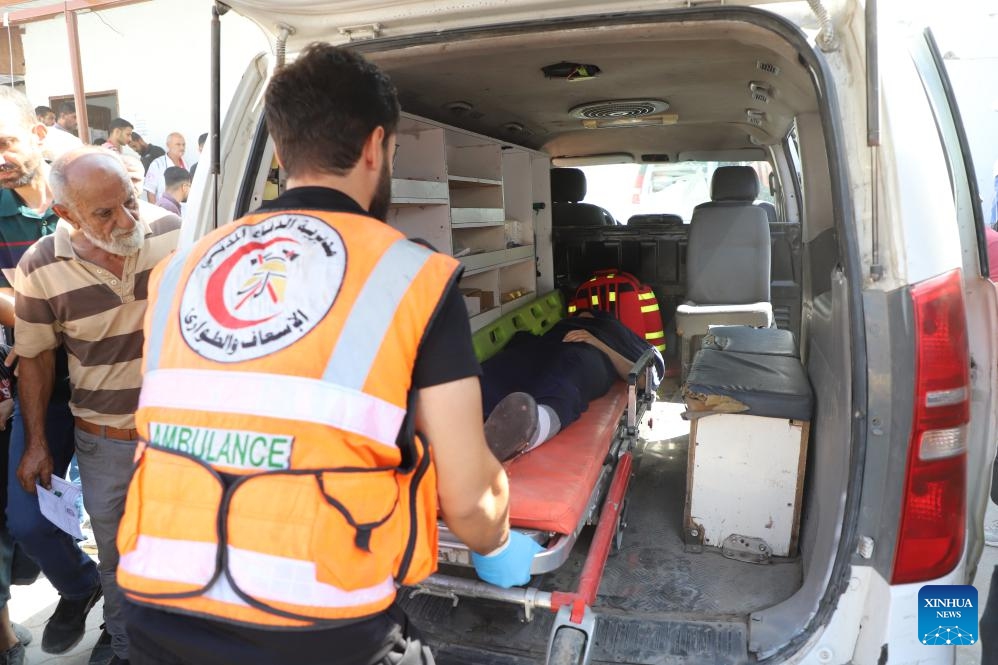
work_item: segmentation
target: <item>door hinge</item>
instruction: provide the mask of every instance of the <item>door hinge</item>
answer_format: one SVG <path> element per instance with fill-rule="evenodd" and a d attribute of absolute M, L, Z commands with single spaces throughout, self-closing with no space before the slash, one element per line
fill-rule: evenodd
<path fill-rule="evenodd" d="M 354 26 L 341 27 L 337 30 L 341 35 L 345 36 L 349 42 L 380 37 L 382 33 L 382 26 L 379 22 Z"/>

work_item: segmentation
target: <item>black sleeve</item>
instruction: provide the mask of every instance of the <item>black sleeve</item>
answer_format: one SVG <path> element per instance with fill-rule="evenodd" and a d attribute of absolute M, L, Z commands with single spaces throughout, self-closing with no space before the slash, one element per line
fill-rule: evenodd
<path fill-rule="evenodd" d="M 481 374 L 481 370 L 472 345 L 468 313 L 456 281 L 450 287 L 421 344 L 414 369 L 413 380 L 413 388 L 425 388 Z"/>

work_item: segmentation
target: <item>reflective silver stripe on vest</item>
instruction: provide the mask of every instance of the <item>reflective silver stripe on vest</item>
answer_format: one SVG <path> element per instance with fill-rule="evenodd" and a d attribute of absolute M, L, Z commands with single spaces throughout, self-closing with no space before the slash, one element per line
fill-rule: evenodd
<path fill-rule="evenodd" d="M 195 369 L 159 369 L 145 373 L 139 400 L 139 408 L 164 408 L 266 417 L 321 424 L 361 435 L 392 448 L 396 447 L 396 439 L 406 413 L 404 408 L 363 392 L 322 380 L 274 373 Z"/>
<path fill-rule="evenodd" d="M 148 332 L 148 342 L 145 361 L 146 361 L 145 372 L 151 371 L 158 368 L 166 330 L 169 320 L 170 313 L 183 267 L 189 251 L 177 250 L 172 257 L 164 270 L 157 290 L 155 306 L 151 321 L 151 328 Z"/>
<path fill-rule="evenodd" d="M 378 262 L 366 281 L 354 303 L 323 375 L 323 380 L 357 390 L 361 389 L 365 383 L 380 349 L 386 337 L 398 307 L 416 276 L 432 255 L 430 250 L 409 240 L 401 239 L 390 246 Z"/>

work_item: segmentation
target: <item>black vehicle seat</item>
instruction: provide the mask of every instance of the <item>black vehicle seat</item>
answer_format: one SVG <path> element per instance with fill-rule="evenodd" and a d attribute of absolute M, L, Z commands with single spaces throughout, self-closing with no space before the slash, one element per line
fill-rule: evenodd
<path fill-rule="evenodd" d="M 777 210 L 774 204 L 767 201 L 760 201 L 754 204 L 765 211 L 767 215 L 770 224 L 778 223 L 779 222 Z"/>
<path fill-rule="evenodd" d="M 683 226 L 684 222 L 680 215 L 672 214 L 638 214 L 630 217 L 627 222 L 628 227 L 652 230 L 661 229 L 666 229 Z"/>
<path fill-rule="evenodd" d="M 552 220 L 553 226 L 581 226 L 586 227 L 615 226 L 615 221 L 608 211 L 596 205 L 581 202 L 585 197 L 587 189 L 585 174 L 578 168 L 551 168 Z"/>

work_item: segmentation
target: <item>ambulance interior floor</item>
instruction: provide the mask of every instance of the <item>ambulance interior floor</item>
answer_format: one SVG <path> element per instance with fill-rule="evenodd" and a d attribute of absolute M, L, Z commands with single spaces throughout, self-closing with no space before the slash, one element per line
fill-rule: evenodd
<path fill-rule="evenodd" d="M 744 645 L 746 615 L 791 597 L 803 579 L 799 557 L 764 566 L 732 560 L 710 551 L 688 552 L 681 536 L 685 491 L 689 423 L 679 418 L 683 405 L 659 400 L 645 417 L 636 454 L 637 470 L 627 497 L 627 523 L 620 550 L 609 557 L 595 607 L 598 618 L 593 657 L 598 662 L 659 662 L 654 656 L 691 654 L 702 646 L 704 657 L 727 656 L 732 663 L 745 658 L 744 653 L 724 653 L 724 645 Z M 533 652 L 528 662 L 536 662 L 546 648 L 553 616 L 549 610 L 536 610 L 531 622 L 523 622 L 523 610 L 516 606 L 481 600 L 460 600 L 455 608 L 450 599 L 420 595 L 412 598 L 406 590 L 400 596 L 408 614 L 432 645 L 453 644 L 456 651 L 444 647 L 440 660 L 450 663 L 474 657 L 461 652 L 461 644 L 509 653 Z M 594 528 L 586 527 L 568 561 L 558 571 L 533 579 L 533 584 L 545 590 L 574 590 Z M 488 661 L 496 664 L 521 662 L 519 658 L 505 661 L 502 657 Z M 729 619 L 692 624 L 707 617 Z M 462 574 L 451 567 L 440 572 Z"/>

